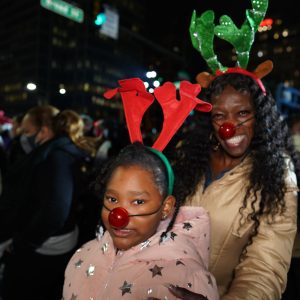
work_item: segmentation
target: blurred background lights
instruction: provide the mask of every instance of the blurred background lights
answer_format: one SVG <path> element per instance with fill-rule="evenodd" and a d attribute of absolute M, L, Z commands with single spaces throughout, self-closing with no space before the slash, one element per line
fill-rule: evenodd
<path fill-rule="evenodd" d="M 261 32 L 265 31 L 270 30 L 272 29 L 273 19 L 269 18 L 268 18 L 266 19 L 265 19 L 261 22 L 259 26 L 258 31 Z"/>
<path fill-rule="evenodd" d="M 60 94 L 65 94 L 66 93 L 66 89 L 64 88 L 60 88 L 59 91 Z"/>
<path fill-rule="evenodd" d="M 285 29 L 284 31 L 283 29 L 282 35 L 283 37 L 287 37 L 289 33 L 287 29 Z"/>
<path fill-rule="evenodd" d="M 144 82 L 144 85 L 146 89 L 149 87 L 149 83 L 148 82 Z"/>
<path fill-rule="evenodd" d="M 153 86 L 156 87 L 160 86 L 160 82 L 157 80 L 156 79 L 153 83 Z"/>
<path fill-rule="evenodd" d="M 31 83 L 31 82 L 27 84 L 26 87 L 27 89 L 31 91 L 36 90 L 37 87 L 35 83 Z"/>
<path fill-rule="evenodd" d="M 103 25 L 106 21 L 106 17 L 105 13 L 102 12 L 100 13 L 96 16 L 95 22 L 94 20 L 95 25 L 99 26 Z"/>
<path fill-rule="evenodd" d="M 258 57 L 262 57 L 263 55 L 263 51 L 258 51 L 257 54 Z"/>
<path fill-rule="evenodd" d="M 146 77 L 149 78 L 155 78 L 157 75 L 156 71 L 149 71 L 146 73 Z"/>

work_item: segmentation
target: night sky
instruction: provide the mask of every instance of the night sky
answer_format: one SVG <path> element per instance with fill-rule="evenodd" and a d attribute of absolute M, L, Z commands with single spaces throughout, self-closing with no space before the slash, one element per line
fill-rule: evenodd
<path fill-rule="evenodd" d="M 204 61 L 193 47 L 190 40 L 189 27 L 193 10 L 196 10 L 198 17 L 205 11 L 210 9 L 215 12 L 215 23 L 219 23 L 219 18 L 223 15 L 227 15 L 231 17 L 235 24 L 240 27 L 244 21 L 246 16 L 245 11 L 252 8 L 250 0 L 191 0 L 179 1 L 146 0 L 147 6 L 148 20 L 147 24 L 146 37 L 158 45 L 170 51 L 178 50 L 177 54 L 185 59 L 186 63 L 186 68 L 192 73 L 198 71 L 199 68 L 206 67 Z M 284 25 L 296 24 L 300 22 L 299 14 L 295 7 L 295 0 L 287 0 L 283 1 L 275 0 L 269 0 L 269 3 L 265 18 L 282 19 Z M 168 55 L 161 58 L 164 60 L 168 59 Z"/>
<path fill-rule="evenodd" d="M 237 25 L 241 25 L 244 21 L 246 8 L 251 9 L 251 0 L 193 0 L 177 1 L 147 0 L 148 10 L 148 34 L 150 39 L 163 43 L 162 37 L 171 33 L 173 34 L 174 42 L 182 40 L 188 34 L 188 29 L 192 13 L 194 9 L 197 11 L 197 15 L 199 15 L 206 10 L 211 9 L 215 11 L 215 21 L 217 22 L 220 16 L 226 14 L 230 16 L 234 20 Z M 294 24 L 300 21 L 299 12 L 295 7 L 295 0 L 287 0 L 283 1 L 275 0 L 269 0 L 269 6 L 266 14 L 266 18 L 273 18 L 278 17 L 282 18 L 285 24 Z"/>

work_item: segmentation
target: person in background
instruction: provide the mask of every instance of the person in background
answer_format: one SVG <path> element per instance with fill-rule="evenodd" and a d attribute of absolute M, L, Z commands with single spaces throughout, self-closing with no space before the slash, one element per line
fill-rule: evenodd
<path fill-rule="evenodd" d="M 25 115 L 22 120 L 21 129 L 22 130 L 21 143 L 23 148 L 26 153 L 30 153 L 34 149 L 40 144 L 54 137 L 54 133 L 52 127 L 53 121 L 53 117 L 59 113 L 59 111 L 57 108 L 50 105 L 45 105 L 43 106 L 39 106 L 31 108 Z"/>
<path fill-rule="evenodd" d="M 292 136 L 292 140 L 297 152 L 300 156 L 300 114 L 291 114 L 291 115 L 287 117 L 287 123 L 290 130 L 291 136 Z"/>
<path fill-rule="evenodd" d="M 222 300 L 237 299 L 280 299 L 286 286 L 287 278 L 297 226 L 297 180 L 295 172 L 299 175 L 299 162 L 289 138 L 287 125 L 277 110 L 276 103 L 270 92 L 264 91 L 255 79 L 242 73 L 225 73 L 214 78 L 201 96 L 213 105 L 210 115 L 201 115 L 195 127 L 187 133 L 176 150 L 175 169 L 176 178 L 181 178 L 175 184 L 175 196 L 180 199 L 185 199 L 185 205 L 201 206 L 209 211 L 212 226 L 209 269 L 216 279 L 220 296 Z M 173 288 L 173 292 L 182 299 L 201 299 L 196 295 L 191 295 L 182 289 Z"/>
<path fill-rule="evenodd" d="M 3 193 L 0 198 L 0 220 L 1 224 L 0 235 L 0 248 L 2 254 L 7 244 L 12 240 L 10 240 L 18 211 L 18 207 L 22 207 L 23 196 L 22 192 L 19 188 L 19 184 L 24 180 L 29 179 L 31 175 L 25 171 L 30 160 L 26 154 L 28 153 L 36 147 L 35 138 L 37 134 L 41 129 L 50 128 L 52 125 L 53 118 L 59 111 L 57 108 L 49 105 L 41 106 L 34 107 L 28 110 L 24 119 L 22 117 L 20 133 L 24 131 L 24 135 L 21 134 L 20 139 L 20 143 L 24 153 L 20 159 L 10 163 L 7 172 L 3 181 Z M 49 138 L 53 136 L 52 131 L 46 131 L 50 133 Z"/>
<path fill-rule="evenodd" d="M 165 285 L 170 282 L 187 286 L 191 291 L 195 291 L 203 295 L 203 299 L 219 299 L 214 278 L 207 270 L 207 265 L 209 253 L 209 218 L 204 208 L 184 208 L 172 195 L 173 185 L 172 181 L 173 175 L 168 162 L 161 152 L 144 146 L 140 142 L 136 142 L 123 149 L 115 159 L 111 160 L 104 166 L 95 183 L 99 191 L 99 195 L 103 200 L 101 216 L 106 232 L 101 228 L 97 239 L 92 240 L 77 250 L 66 268 L 63 295 L 63 299 L 75 299 L 79 300 L 92 299 L 96 300 L 111 299 L 144 299 L 151 297 L 165 299 L 175 299 Z"/>
<path fill-rule="evenodd" d="M 11 139 L 8 145 L 6 150 L 7 154 L 9 167 L 21 159 L 23 159 L 26 154 L 27 154 L 25 150 L 28 149 L 21 143 L 22 131 L 22 122 L 24 115 L 25 114 L 18 114 L 12 118 L 12 127 L 10 131 L 10 135 Z"/>
<path fill-rule="evenodd" d="M 46 107 L 35 107 L 26 114 L 22 123 L 24 131 L 33 148 L 15 174 L 15 180 L 12 184 L 10 191 L 4 199 L 7 206 L 0 205 L 1 238 L 5 236 L 11 238 L 12 242 L 4 254 L 3 295 L 3 300 L 26 299 L 38 299 L 57 300 L 61 299 L 64 269 L 78 243 L 77 210 L 78 187 L 77 180 L 81 163 L 89 154 L 90 149 L 83 136 L 83 121 L 75 111 L 66 110 L 51 116 L 45 112 L 54 111 Z M 35 120 L 40 120 L 40 126 L 36 126 Z M 2 217 L 9 215 L 9 219 Z"/>

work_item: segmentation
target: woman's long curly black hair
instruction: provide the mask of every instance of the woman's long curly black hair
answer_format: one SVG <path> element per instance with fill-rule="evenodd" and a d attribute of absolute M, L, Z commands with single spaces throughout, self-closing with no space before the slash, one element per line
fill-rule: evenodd
<path fill-rule="evenodd" d="M 117 156 L 109 160 L 102 168 L 94 183 L 94 187 L 98 195 L 101 200 L 103 199 L 106 187 L 113 173 L 118 167 L 125 166 L 139 166 L 150 173 L 153 177 L 154 182 L 158 189 L 163 199 L 165 199 L 168 195 L 168 191 L 169 185 L 168 177 L 169 175 L 165 164 L 160 157 L 156 154 L 149 148 L 143 145 L 138 141 L 123 148 Z M 172 228 L 176 219 L 181 203 L 178 198 L 175 204 L 175 210 L 172 218 L 170 221 L 166 230 L 161 237 L 162 239 Z"/>
<path fill-rule="evenodd" d="M 250 94 L 255 110 L 255 121 L 254 136 L 250 145 L 249 154 L 252 158 L 253 162 L 252 170 L 249 177 L 249 184 L 240 209 L 240 214 L 245 209 L 250 198 L 252 210 L 247 218 L 254 221 L 254 230 L 248 244 L 251 244 L 253 237 L 257 234 L 260 223 L 260 218 L 263 214 L 267 214 L 273 217 L 278 213 L 282 213 L 285 209 L 285 205 L 284 194 L 286 190 L 285 179 L 285 171 L 286 167 L 284 153 L 290 155 L 295 167 L 297 176 L 299 179 L 299 165 L 294 147 L 290 138 L 287 125 L 285 121 L 277 110 L 276 103 L 269 90 L 265 96 L 262 91 L 255 81 L 251 78 L 241 74 L 234 73 L 230 74 L 225 74 L 216 78 L 200 97 L 210 102 L 210 99 L 220 94 L 226 86 L 230 85 L 238 91 Z M 204 176 L 205 172 L 209 166 L 209 159 L 212 148 L 210 137 L 213 129 L 210 119 L 210 114 L 201 114 L 192 130 L 188 131 L 176 151 L 174 168 L 175 174 L 175 188 L 174 195 L 181 200 L 185 199 L 189 196 L 193 196 L 200 181 Z M 259 209 L 255 211 L 254 206 L 259 200 Z M 254 198 L 248 197 L 252 193 Z"/>

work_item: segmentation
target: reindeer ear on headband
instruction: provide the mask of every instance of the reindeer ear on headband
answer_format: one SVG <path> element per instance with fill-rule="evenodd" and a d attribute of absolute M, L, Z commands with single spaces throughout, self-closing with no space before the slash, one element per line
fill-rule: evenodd
<path fill-rule="evenodd" d="M 229 16 L 225 15 L 221 16 L 219 25 L 214 25 L 214 12 L 211 10 L 206 11 L 199 17 L 196 16 L 196 11 L 193 12 L 189 30 L 192 43 L 194 48 L 199 52 L 206 62 L 212 73 L 202 72 L 196 76 L 196 81 L 206 88 L 214 78 L 228 72 L 233 73 L 240 73 L 252 77 L 259 85 L 265 94 L 265 89 L 260 79 L 267 75 L 272 70 L 273 66 L 272 62 L 268 60 L 257 67 L 254 72 L 247 71 L 247 67 L 251 48 L 254 41 L 255 32 L 256 32 L 266 13 L 268 6 L 268 0 L 251 0 L 252 9 L 246 9 L 246 18 L 240 28 L 237 27 Z M 236 66 L 233 68 L 229 68 L 224 66 L 219 62 L 213 46 L 215 36 L 228 42 L 235 48 L 237 59 Z"/>
<path fill-rule="evenodd" d="M 256 76 L 260 79 L 264 77 L 269 74 L 272 71 L 273 67 L 273 62 L 271 60 L 267 60 L 260 64 L 259 64 L 253 72 Z"/>
<path fill-rule="evenodd" d="M 216 77 L 211 74 L 207 72 L 200 72 L 202 73 L 198 73 L 198 75 L 196 77 L 196 82 L 200 84 L 201 86 L 202 87 L 207 88 L 212 80 Z"/>
<path fill-rule="evenodd" d="M 265 89 L 261 81 L 260 80 L 271 72 L 273 68 L 273 62 L 270 60 L 266 60 L 257 66 L 255 70 L 253 72 L 249 72 L 240 68 L 228 68 L 226 72 L 224 73 L 239 73 L 250 76 L 251 77 L 255 80 L 264 92 L 265 94 Z M 207 88 L 211 82 L 212 81 L 217 77 L 207 72 L 201 72 L 197 74 L 196 78 L 196 82 L 198 82 L 202 87 Z M 222 75 L 220 74 L 224 74 L 218 70 L 217 69 L 216 74 L 217 76 Z"/>
<path fill-rule="evenodd" d="M 193 109 L 206 112 L 210 111 L 212 107 L 210 103 L 198 99 L 197 96 L 201 90 L 201 87 L 197 84 L 193 84 L 187 81 L 181 81 L 179 91 L 180 99 L 176 99 L 176 88 L 174 84 L 170 82 L 167 82 L 154 90 L 154 94 L 162 109 L 164 117 L 164 120 L 161 132 L 157 139 L 151 147 L 157 150 L 162 151 L 183 123 Z M 138 141 L 142 143 L 141 124 L 143 116 L 148 108 L 151 106 L 154 100 L 154 96 L 146 91 L 143 81 L 138 78 L 119 80 L 120 87 L 115 89 L 109 90 L 103 96 L 108 99 L 112 98 L 118 92 L 121 94 L 125 115 L 131 143 Z"/>

